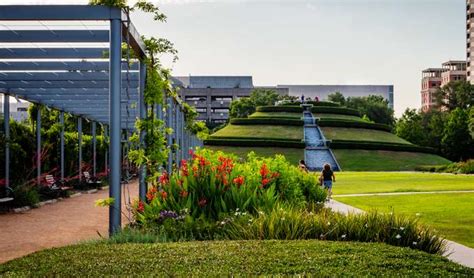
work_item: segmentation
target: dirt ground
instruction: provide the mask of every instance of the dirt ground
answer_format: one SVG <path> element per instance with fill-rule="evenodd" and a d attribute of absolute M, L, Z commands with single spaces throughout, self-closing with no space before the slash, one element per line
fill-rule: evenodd
<path fill-rule="evenodd" d="M 77 197 L 65 199 L 56 203 L 33 209 L 23 213 L 18 213 L 4 214 L 0 215 L 0 263 L 29 254 L 33 252 L 48 248 L 57 247 L 73 244 L 82 241 L 100 238 L 99 234 L 105 237 L 108 235 L 108 208 L 95 206 L 95 200 L 108 197 L 108 189 L 101 190 L 94 194 L 83 194 Z M 130 192 L 131 200 L 137 198 L 138 194 L 138 183 L 134 181 L 127 185 L 129 188 L 124 187 L 125 192 Z M 122 215 L 122 223 L 123 225 L 129 221 Z M 122 193 L 122 205 L 125 201 Z"/>

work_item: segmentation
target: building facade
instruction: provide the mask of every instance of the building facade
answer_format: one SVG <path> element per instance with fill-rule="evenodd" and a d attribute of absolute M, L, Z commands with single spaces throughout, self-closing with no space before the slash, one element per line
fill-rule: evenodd
<path fill-rule="evenodd" d="M 320 100 L 327 100 L 329 94 L 331 94 L 335 92 L 339 92 L 346 97 L 360 97 L 372 95 L 376 95 L 384 97 L 389 103 L 389 107 L 393 109 L 394 105 L 394 85 L 277 85 L 278 88 L 289 89 L 289 96 L 295 96 L 299 97 L 303 96 L 306 98 L 310 98 L 314 99 L 316 97 Z"/>
<path fill-rule="evenodd" d="M 441 68 L 429 68 L 422 71 L 421 90 L 421 97 L 422 111 L 426 112 L 432 109 L 435 109 L 436 107 L 435 95 L 439 88 L 444 86 L 451 82 L 458 81 L 462 81 L 467 79 L 467 62 L 460 60 L 451 60 L 443 63 Z"/>
<path fill-rule="evenodd" d="M 10 119 L 12 119 L 18 122 L 28 121 L 28 109 L 31 104 L 30 102 L 24 101 L 23 100 L 19 101 L 12 101 L 12 98 L 10 98 Z M 3 96 L 0 100 L 0 114 L 3 119 L 4 110 L 4 106 L 3 104 L 4 102 Z"/>
<path fill-rule="evenodd" d="M 172 78 L 174 86 L 178 87 L 180 96 L 190 105 L 195 107 L 198 114 L 198 120 L 205 121 L 216 124 L 226 122 L 229 117 L 230 105 L 233 100 L 245 97 L 249 97 L 253 90 L 261 87 L 254 87 L 252 76 L 177 76 Z M 274 87 L 263 87 L 267 89 L 273 89 L 278 93 L 284 95 L 288 95 L 288 90 Z"/>
<path fill-rule="evenodd" d="M 474 39 L 472 39 L 474 36 L 474 0 L 466 0 L 466 45 L 467 67 L 467 80 L 472 84 L 474 84 L 474 79 L 472 70 L 473 68 L 471 56 L 471 53 L 473 56 L 474 48 Z"/>

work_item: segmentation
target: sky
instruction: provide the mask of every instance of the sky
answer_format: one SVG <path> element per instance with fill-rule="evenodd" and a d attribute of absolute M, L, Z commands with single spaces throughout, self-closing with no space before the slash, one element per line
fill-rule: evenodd
<path fill-rule="evenodd" d="M 173 75 L 253 75 L 254 85 L 298 84 L 361 84 L 394 85 L 396 115 L 400 116 L 406 108 L 420 108 L 421 70 L 430 67 L 438 67 L 447 60 L 462 60 L 466 59 L 465 40 L 465 0 L 274 0 L 165 0 L 156 2 L 168 17 L 167 23 L 152 23 L 152 18 L 142 13 L 133 14 L 132 20 L 140 33 L 149 36 L 164 37 L 172 41 L 179 52 L 179 61 L 174 65 L 164 58 L 164 64 L 173 68 Z M 77 4 L 89 2 L 84 0 L 0 0 L 0 4 L 28 4 L 32 3 L 57 4 Z"/>

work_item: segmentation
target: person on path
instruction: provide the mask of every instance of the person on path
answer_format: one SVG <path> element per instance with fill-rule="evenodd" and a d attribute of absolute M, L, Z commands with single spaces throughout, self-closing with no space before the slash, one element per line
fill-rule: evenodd
<path fill-rule="evenodd" d="M 298 168 L 303 171 L 307 173 L 308 171 L 307 167 L 304 160 L 300 160 L 299 163 Z"/>
<path fill-rule="evenodd" d="M 320 181 L 321 183 L 327 191 L 328 193 L 328 199 L 330 199 L 332 194 L 332 186 L 333 182 L 337 182 L 336 181 L 334 173 L 331 168 L 330 164 L 326 163 L 325 165 L 324 163 L 323 169 L 320 176 Z"/>

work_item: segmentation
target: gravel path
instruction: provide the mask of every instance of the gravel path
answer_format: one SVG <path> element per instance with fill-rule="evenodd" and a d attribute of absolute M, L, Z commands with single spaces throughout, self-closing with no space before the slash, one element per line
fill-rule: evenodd
<path fill-rule="evenodd" d="M 108 198 L 108 189 L 105 190 L 101 190 L 94 194 L 83 194 L 77 197 L 67 199 L 22 213 L 13 214 L 4 214 L 0 215 L 0 263 L 29 254 L 33 252 L 48 248 L 57 247 L 73 244 L 84 240 L 99 239 L 99 233 L 103 236 L 108 236 L 108 208 L 94 206 L 96 199 Z M 138 186 L 136 180 L 128 185 L 132 200 L 138 196 Z M 127 221 L 126 217 L 122 217 L 123 224 Z"/>

